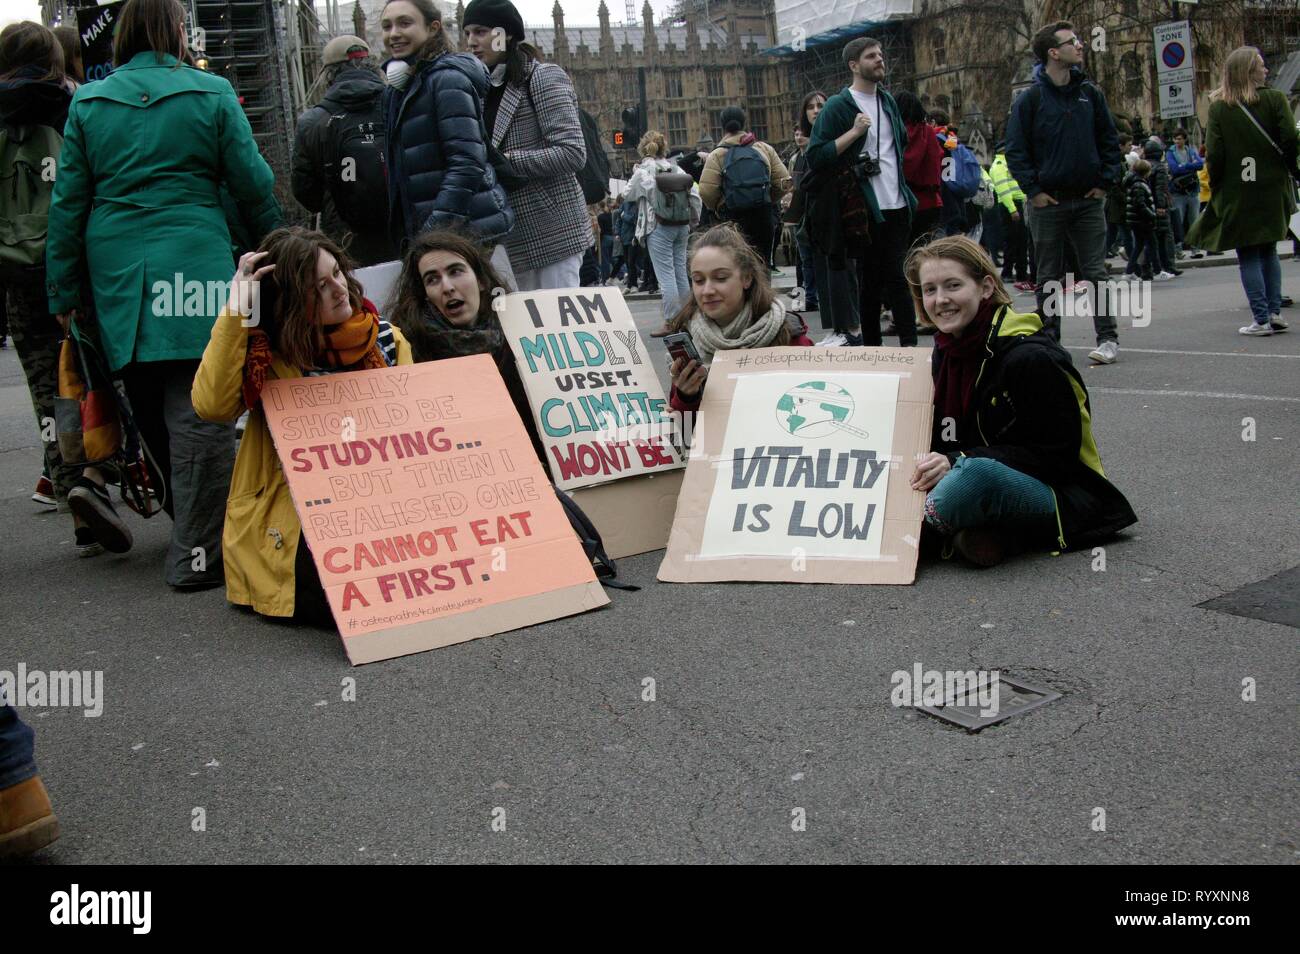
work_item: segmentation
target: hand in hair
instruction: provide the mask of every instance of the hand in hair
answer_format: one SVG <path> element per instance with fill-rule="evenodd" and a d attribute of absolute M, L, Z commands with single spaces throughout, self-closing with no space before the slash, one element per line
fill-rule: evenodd
<path fill-rule="evenodd" d="M 270 253 L 265 251 L 259 252 L 248 252 L 241 256 L 230 285 L 230 292 L 225 308 L 227 315 L 243 318 L 254 314 L 258 290 L 258 282 L 275 268 L 274 262 L 257 268 L 257 263 Z"/>
<path fill-rule="evenodd" d="M 708 369 L 693 359 L 684 359 L 679 357 L 673 361 L 670 371 L 671 383 L 678 393 L 684 397 L 693 398 L 702 391 L 708 373 Z"/>

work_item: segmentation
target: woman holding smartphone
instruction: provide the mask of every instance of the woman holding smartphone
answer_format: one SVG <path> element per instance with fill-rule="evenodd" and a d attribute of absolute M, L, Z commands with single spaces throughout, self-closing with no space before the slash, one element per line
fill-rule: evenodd
<path fill-rule="evenodd" d="M 325 234 L 293 226 L 272 231 L 255 251 L 242 256 L 231 283 L 230 298 L 215 323 L 193 382 L 192 399 L 195 411 L 204 421 L 232 422 L 246 410 L 250 415 L 237 453 L 226 511 L 223 539 L 227 598 L 232 603 L 249 606 L 262 615 L 333 627 L 332 616 L 308 547 L 261 406 L 262 390 L 268 381 L 412 364 L 411 349 L 402 335 L 379 316 L 351 274 L 351 261 Z"/>
<path fill-rule="evenodd" d="M 670 333 L 687 332 L 700 360 L 680 355 L 671 364 L 670 406 L 679 411 L 697 411 L 714 354 L 724 350 L 813 345 L 801 316 L 787 313 L 772 291 L 768 269 L 737 227 L 730 223 L 713 227 L 699 236 L 688 255 L 688 271 L 691 284 L 691 297 L 669 323 Z"/>

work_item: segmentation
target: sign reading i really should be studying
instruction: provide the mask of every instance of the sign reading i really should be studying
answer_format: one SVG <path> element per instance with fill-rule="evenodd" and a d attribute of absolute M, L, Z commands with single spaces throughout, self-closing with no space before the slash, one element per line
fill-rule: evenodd
<path fill-rule="evenodd" d="M 491 356 L 479 355 L 421 364 L 268 382 L 261 401 L 310 550 L 351 662 L 358 664 L 444 646 L 585 611 L 608 602 L 543 470 Z"/>
<path fill-rule="evenodd" d="M 702 425 L 697 428 L 660 579 L 675 582 L 737 580 L 860 583 L 910 583 L 914 579 L 924 495 L 909 486 L 916 455 L 928 447 L 932 414 L 932 390 L 928 350 L 883 348 L 776 348 L 718 353 L 712 365 L 701 408 Z"/>
<path fill-rule="evenodd" d="M 518 293 L 504 296 L 498 304 L 500 321 L 513 350 L 533 410 L 555 484 L 566 490 L 612 481 L 623 477 L 679 469 L 683 463 L 671 440 L 671 411 L 623 296 L 612 289 L 592 288 Z"/>

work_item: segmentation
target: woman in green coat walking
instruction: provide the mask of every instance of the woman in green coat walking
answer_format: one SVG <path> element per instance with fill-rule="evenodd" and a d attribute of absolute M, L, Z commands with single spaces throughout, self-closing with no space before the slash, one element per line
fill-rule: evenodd
<path fill-rule="evenodd" d="M 1221 86 L 1211 93 L 1206 156 L 1212 195 L 1209 204 L 1185 237 L 1186 243 L 1211 251 L 1236 250 L 1241 278 L 1254 320 L 1238 330 L 1243 335 L 1261 336 L 1287 330 L 1288 324 L 1281 317 L 1281 272 L 1275 244 L 1286 237 L 1289 218 L 1296 212 L 1294 176 L 1300 143 L 1285 95 L 1264 85 L 1268 71 L 1257 49 L 1243 46 L 1233 51 L 1225 61 Z"/>
<path fill-rule="evenodd" d="M 249 123 L 229 82 L 192 67 L 186 39 L 184 8 L 178 0 L 129 0 L 120 15 L 114 42 L 114 73 L 78 89 L 70 107 L 49 218 L 47 245 L 47 291 L 50 310 L 66 325 L 89 302 L 110 370 L 122 380 L 144 444 L 151 477 L 174 524 L 165 570 L 166 583 L 184 590 L 219 585 L 223 579 L 220 540 L 234 454 L 235 425 L 200 421 L 189 398 L 193 379 L 234 270 L 230 236 L 219 196 L 224 184 L 261 235 L 278 225 L 280 212 L 272 191 L 275 176 L 256 148 Z M 121 525 L 101 484 L 80 492 L 88 523 L 110 534 Z"/>

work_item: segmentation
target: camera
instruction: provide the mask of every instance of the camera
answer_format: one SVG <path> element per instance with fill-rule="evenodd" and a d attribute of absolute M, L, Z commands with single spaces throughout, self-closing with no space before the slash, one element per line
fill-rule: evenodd
<path fill-rule="evenodd" d="M 859 181 L 866 181 L 875 176 L 881 174 L 881 166 L 878 159 L 867 155 L 862 155 L 854 164 L 854 172 Z"/>

